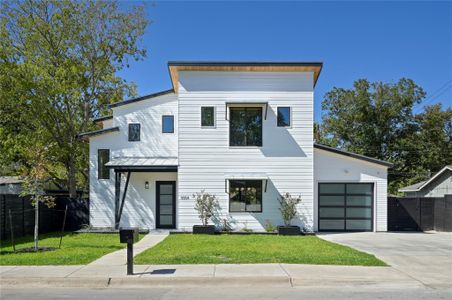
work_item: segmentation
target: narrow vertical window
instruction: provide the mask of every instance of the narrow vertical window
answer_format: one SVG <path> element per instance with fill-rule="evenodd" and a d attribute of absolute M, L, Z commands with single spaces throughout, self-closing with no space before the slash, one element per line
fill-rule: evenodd
<path fill-rule="evenodd" d="M 162 132 L 165 133 L 174 133 L 174 116 L 172 115 L 164 115 L 162 118 Z"/>
<path fill-rule="evenodd" d="M 110 174 L 109 170 L 106 166 L 110 159 L 110 150 L 108 149 L 98 149 L 98 179 L 110 179 Z"/>
<path fill-rule="evenodd" d="M 290 127 L 291 125 L 291 116 L 290 107 L 278 107 L 277 110 L 277 126 L 280 127 Z"/>
<path fill-rule="evenodd" d="M 204 127 L 213 127 L 215 123 L 215 118 L 214 111 L 215 113 L 214 107 L 201 107 L 201 126 Z"/>
<path fill-rule="evenodd" d="M 128 131 L 128 141 L 140 141 L 140 124 L 136 123 L 131 123 L 133 124 L 129 124 Z"/>

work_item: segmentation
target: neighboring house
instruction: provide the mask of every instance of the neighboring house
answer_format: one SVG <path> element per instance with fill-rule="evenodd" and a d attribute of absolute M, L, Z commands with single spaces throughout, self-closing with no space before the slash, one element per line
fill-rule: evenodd
<path fill-rule="evenodd" d="M 0 176 L 0 195 L 4 195 L 11 194 L 16 195 L 20 194 L 21 190 L 21 186 L 23 182 L 23 179 L 19 176 Z"/>
<path fill-rule="evenodd" d="M 406 197 L 443 197 L 448 194 L 452 194 L 452 165 L 447 165 L 428 180 L 424 181 L 399 189 L 399 192 L 403 192 Z"/>
<path fill-rule="evenodd" d="M 194 208 L 193 194 L 204 190 L 218 197 L 221 208 L 220 215 L 215 222 L 219 226 L 223 219 L 228 219 L 236 229 L 245 227 L 262 232 L 267 222 L 282 226 L 278 197 L 286 191 L 303 199 L 298 207 L 299 215 L 294 223 L 310 231 L 387 231 L 387 170 L 391 163 L 315 144 L 313 140 L 314 102 L 314 89 L 323 63 L 298 62 L 294 63 L 279 63 L 169 62 L 168 67 L 174 89 L 109 105 L 114 114 L 96 120 L 103 124 L 103 129 L 82 134 L 90 143 L 90 222 L 93 227 L 136 226 L 147 228 L 170 228 L 191 231 L 193 225 L 201 223 Z"/>

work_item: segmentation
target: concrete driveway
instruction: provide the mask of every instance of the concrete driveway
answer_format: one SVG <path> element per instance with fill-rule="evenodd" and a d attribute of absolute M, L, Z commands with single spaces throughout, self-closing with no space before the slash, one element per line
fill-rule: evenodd
<path fill-rule="evenodd" d="M 387 232 L 383 233 L 325 233 L 319 234 L 319 237 L 329 241 L 349 246 L 362 251 L 373 254 L 390 265 L 395 269 L 417 280 L 427 286 L 452 286 L 452 233 L 391 233 Z"/>

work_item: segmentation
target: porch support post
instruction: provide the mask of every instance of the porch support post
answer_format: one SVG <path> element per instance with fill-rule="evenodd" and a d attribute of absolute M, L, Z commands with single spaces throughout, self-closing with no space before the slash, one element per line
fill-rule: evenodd
<path fill-rule="evenodd" d="M 118 216 L 119 207 L 120 195 L 121 173 L 119 171 L 115 170 L 115 211 L 115 229 L 118 229 L 119 225 Z"/>
<path fill-rule="evenodd" d="M 125 185 L 122 197 L 120 208 L 118 214 L 117 223 L 119 224 L 116 226 L 119 226 L 120 221 L 124 205 L 125 201 L 125 199 L 129 183 L 131 172 L 129 172 L 131 171 L 127 172 L 127 176 Z"/>

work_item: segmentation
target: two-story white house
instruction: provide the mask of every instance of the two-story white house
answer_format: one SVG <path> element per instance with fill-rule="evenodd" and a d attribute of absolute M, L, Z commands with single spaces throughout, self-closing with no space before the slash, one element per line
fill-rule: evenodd
<path fill-rule="evenodd" d="M 322 63 L 300 62 L 266 63 L 254 62 L 169 62 L 168 66 L 173 88 L 159 93 L 111 104 L 112 116 L 96 119 L 103 124 L 103 129 L 82 134 L 90 142 L 90 222 L 93 227 L 137 226 L 150 229 L 167 228 L 190 231 L 193 225 L 201 224 L 194 207 L 193 194 L 203 190 L 218 197 L 221 209 L 214 221 L 219 226 L 225 218 L 238 230 L 244 227 L 263 232 L 266 224 L 282 225 L 278 197 L 286 192 L 303 199 L 298 207 L 299 215 L 293 223 L 311 231 L 387 231 L 387 170 L 390 163 L 313 143 L 314 89 L 322 68 Z"/>

